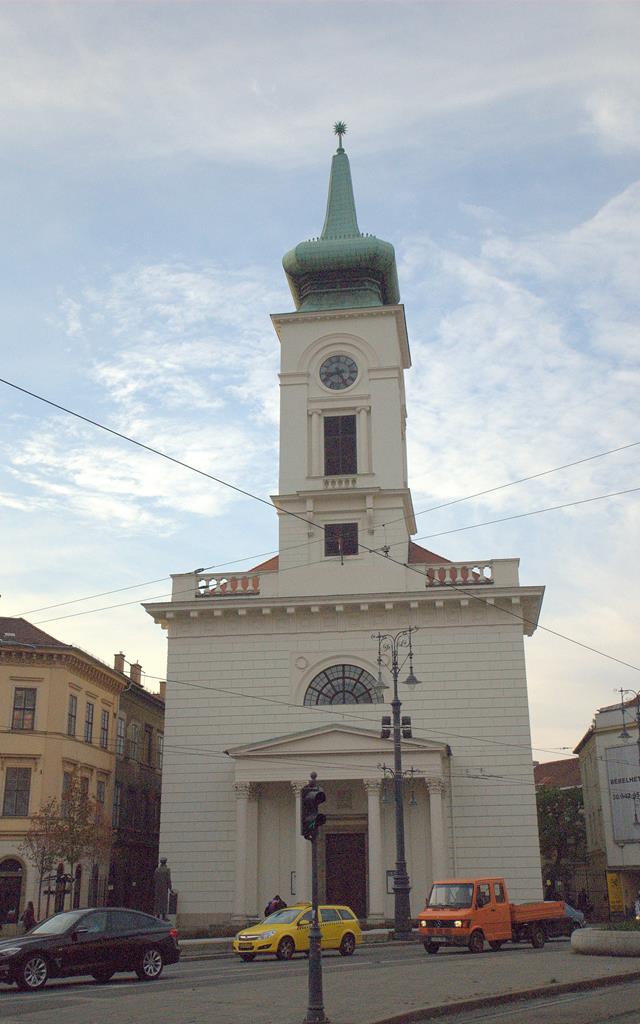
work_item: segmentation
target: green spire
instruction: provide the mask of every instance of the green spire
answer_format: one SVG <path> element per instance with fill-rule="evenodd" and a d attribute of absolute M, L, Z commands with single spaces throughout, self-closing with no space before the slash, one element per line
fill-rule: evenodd
<path fill-rule="evenodd" d="M 341 140 L 347 129 L 345 122 L 339 121 L 333 126 L 339 142 L 338 148 L 332 159 L 327 205 L 324 225 L 320 236 L 297 245 L 284 256 L 283 265 L 297 310 L 302 312 L 326 309 L 367 307 L 396 304 L 400 301 L 394 250 L 392 245 L 371 235 L 363 235 L 358 228 L 349 161 Z"/>
<path fill-rule="evenodd" d="M 338 121 L 334 126 L 334 133 L 338 135 L 339 143 L 337 151 L 332 160 L 326 212 L 324 224 L 321 234 L 322 239 L 360 236 L 357 220 L 349 162 L 348 158 L 342 146 L 342 137 L 348 128 L 344 122 Z"/>

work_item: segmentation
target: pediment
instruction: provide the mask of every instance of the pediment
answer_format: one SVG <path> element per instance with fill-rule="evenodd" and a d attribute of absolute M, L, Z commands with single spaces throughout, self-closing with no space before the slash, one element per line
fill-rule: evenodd
<path fill-rule="evenodd" d="M 314 754 L 354 754 L 393 757 L 393 741 L 381 739 L 378 731 L 358 728 L 347 725 L 335 725 L 331 724 L 231 748 L 225 752 L 234 759 L 267 757 L 271 758 L 286 757 L 307 757 Z M 403 754 L 434 753 L 445 757 L 449 752 L 448 744 L 436 741 L 415 738 L 402 741 Z"/>

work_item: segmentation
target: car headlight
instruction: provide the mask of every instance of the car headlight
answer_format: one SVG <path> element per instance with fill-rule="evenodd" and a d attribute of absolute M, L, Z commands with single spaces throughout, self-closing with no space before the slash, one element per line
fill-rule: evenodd
<path fill-rule="evenodd" d="M 20 951 L 20 947 L 10 947 L 0 950 L 0 956 L 8 956 Z"/>
<path fill-rule="evenodd" d="M 460 928 L 463 926 L 463 922 L 460 920 L 456 920 L 454 923 L 454 927 L 459 928 Z"/>
<path fill-rule="evenodd" d="M 250 936 L 246 937 L 255 940 L 261 940 L 265 939 L 270 938 L 277 934 L 275 930 L 269 930 L 264 932 L 258 933 L 254 933 Z"/>
<path fill-rule="evenodd" d="M 427 926 L 427 922 L 424 920 L 420 920 L 419 925 L 420 923 L 420 927 L 425 927 Z"/>

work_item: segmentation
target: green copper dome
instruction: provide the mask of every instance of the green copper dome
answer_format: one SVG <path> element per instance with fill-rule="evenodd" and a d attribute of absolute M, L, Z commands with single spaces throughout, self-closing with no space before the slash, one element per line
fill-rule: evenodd
<path fill-rule="evenodd" d="M 283 257 L 283 265 L 297 310 L 303 312 L 339 308 L 370 307 L 399 303 L 399 290 L 394 249 L 392 245 L 373 236 L 361 233 L 358 226 L 348 157 L 341 144 L 343 131 L 337 131 L 339 126 L 346 130 L 340 121 L 336 128 L 340 143 L 332 161 L 325 221 L 320 237 L 300 243 Z"/>

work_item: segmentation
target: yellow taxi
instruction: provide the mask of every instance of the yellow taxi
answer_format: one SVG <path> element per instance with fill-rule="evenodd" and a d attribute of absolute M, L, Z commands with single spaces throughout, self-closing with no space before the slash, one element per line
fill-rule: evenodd
<path fill-rule="evenodd" d="M 309 935 L 312 919 L 311 903 L 299 903 L 276 911 L 259 924 L 245 928 L 235 936 L 231 949 L 247 962 L 254 960 L 256 955 L 273 954 L 280 960 L 289 960 L 296 952 L 309 953 Z M 335 949 L 343 956 L 351 956 L 362 939 L 362 933 L 356 916 L 349 907 L 338 905 L 322 905 L 318 907 L 322 950 Z"/>

